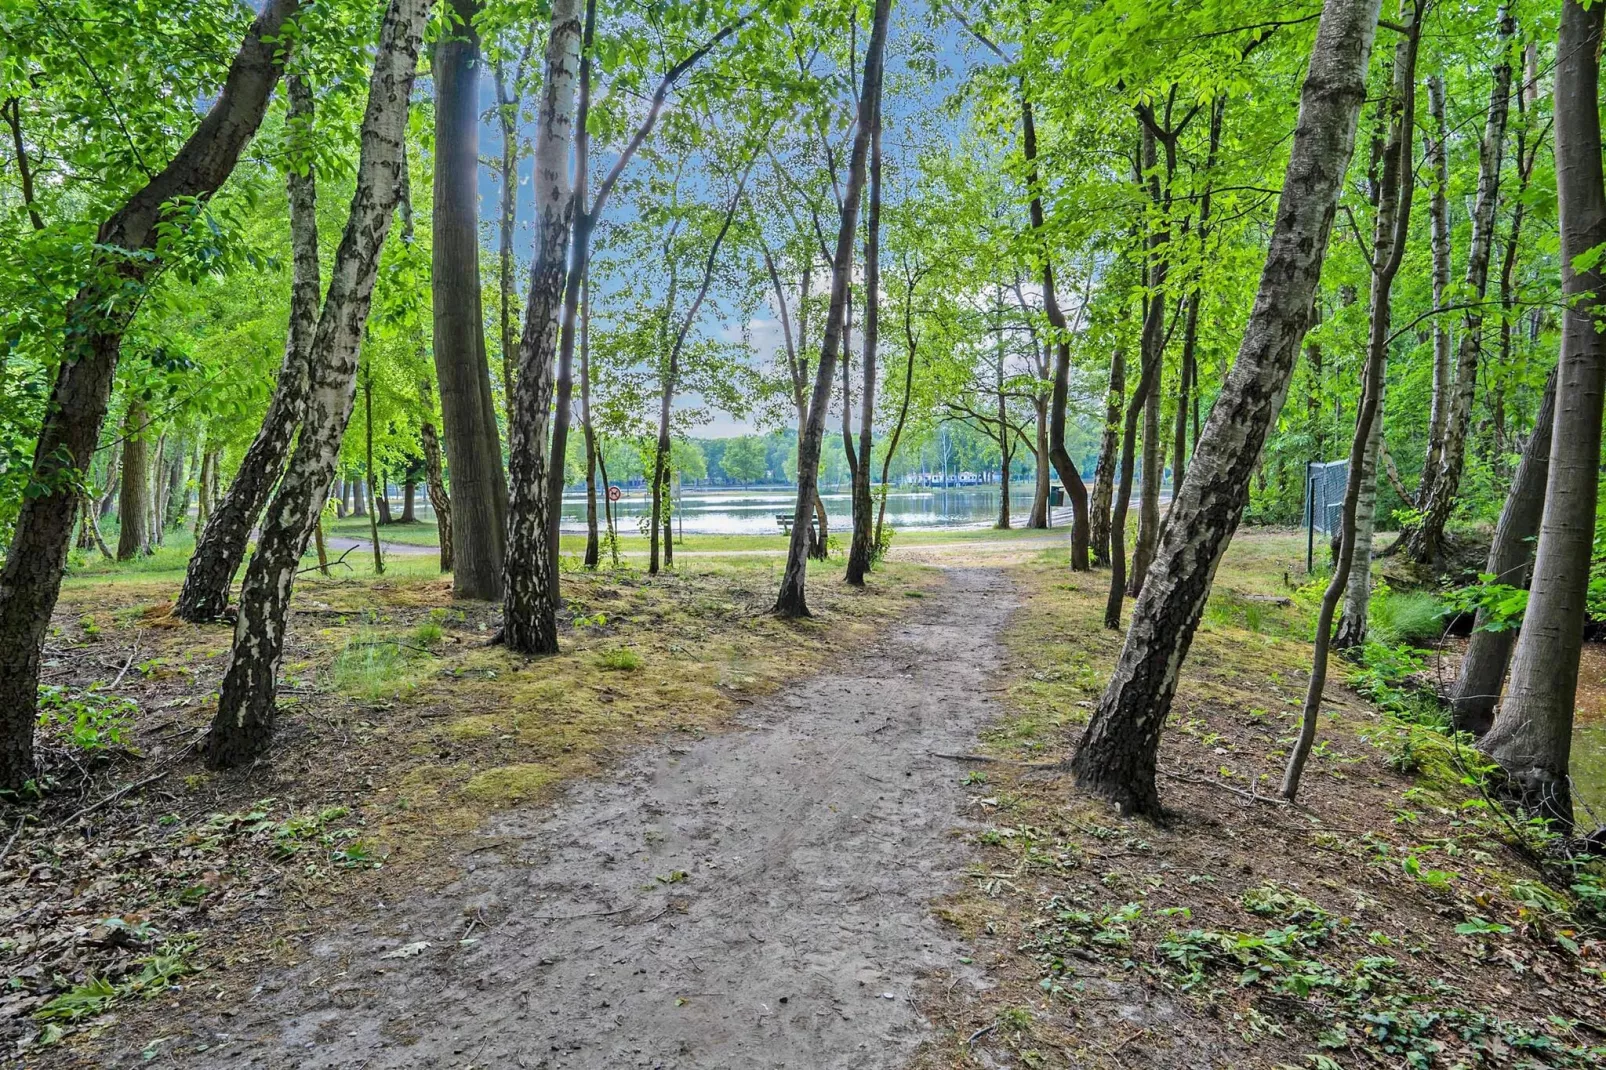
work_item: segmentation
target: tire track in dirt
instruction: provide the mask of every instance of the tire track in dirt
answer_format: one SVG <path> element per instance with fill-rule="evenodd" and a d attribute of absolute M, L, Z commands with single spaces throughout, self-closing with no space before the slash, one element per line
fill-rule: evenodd
<path fill-rule="evenodd" d="M 300 966 L 264 978 L 240 1015 L 191 1022 L 195 1037 L 164 1053 L 166 1065 L 364 1070 L 409 1067 L 891 1068 L 903 1064 L 928 1031 L 910 997 L 919 978 L 938 966 L 957 970 L 964 950 L 930 914 L 930 901 L 952 887 L 970 856 L 950 830 L 964 819 L 960 771 L 931 753 L 969 749 L 977 730 L 998 712 L 989 690 L 1001 661 L 999 634 L 1016 600 L 999 570 L 956 568 L 881 639 L 824 675 L 794 682 L 748 709 L 742 729 L 685 745 L 658 745 L 606 776 L 572 786 L 555 806 L 508 811 L 482 829 L 487 843 L 461 858 L 462 878 L 323 937 Z"/>

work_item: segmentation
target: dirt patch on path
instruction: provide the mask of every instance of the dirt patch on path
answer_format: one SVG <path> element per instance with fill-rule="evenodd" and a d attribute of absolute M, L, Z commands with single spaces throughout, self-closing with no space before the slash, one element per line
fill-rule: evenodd
<path fill-rule="evenodd" d="M 1016 602 L 1008 580 L 996 570 L 956 569 L 888 635 L 832 672 L 790 685 L 752 706 L 743 731 L 646 752 L 611 776 L 579 784 L 554 808 L 513 810 L 494 820 L 460 861 L 460 877 L 444 888 L 339 921 L 297 967 L 264 978 L 237 1014 L 210 1013 L 190 1023 L 191 1035 L 161 1045 L 162 1065 L 283 1068 L 502 1067 L 893 1067 L 902 1065 L 928 1032 L 912 997 L 918 978 L 938 968 L 957 969 L 964 950 L 930 913 L 931 900 L 952 888 L 969 852 L 949 831 L 965 816 L 959 769 L 931 753 L 964 750 L 997 710 L 991 688 L 1001 661 L 998 633 Z M 142 1039 L 129 1037 L 122 1061 L 138 1064 Z"/>

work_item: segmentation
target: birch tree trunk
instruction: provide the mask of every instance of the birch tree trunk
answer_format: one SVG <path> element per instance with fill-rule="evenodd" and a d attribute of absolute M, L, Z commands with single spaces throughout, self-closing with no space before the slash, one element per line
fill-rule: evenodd
<path fill-rule="evenodd" d="M 598 452 L 590 399 L 589 329 L 590 315 L 589 292 L 589 271 L 582 282 L 579 350 L 580 356 L 581 412 L 585 451 L 587 510 L 587 535 L 583 566 L 594 570 L 600 566 L 600 545 L 598 515 Z M 606 486 L 601 490 L 606 494 Z"/>
<path fill-rule="evenodd" d="M 1444 82 L 1440 74 L 1427 78 L 1431 132 L 1426 145 L 1426 159 L 1432 174 L 1432 195 L 1429 204 L 1432 262 L 1432 306 L 1436 314 L 1433 318 L 1433 367 L 1427 451 L 1415 498 L 1407 500 L 1408 504 L 1420 506 L 1428 501 L 1442 456 L 1444 435 L 1449 413 L 1449 399 L 1452 382 L 1450 349 L 1452 342 L 1450 322 L 1443 313 L 1451 278 L 1451 241 L 1448 202 L 1448 128 L 1446 119 Z"/>
<path fill-rule="evenodd" d="M 881 94 L 885 47 L 891 0 L 876 0 L 870 36 L 866 46 L 863 79 L 833 262 L 829 304 L 808 418 L 799 442 L 797 474 L 798 490 L 793 517 L 806 517 L 816 502 L 819 464 L 826 416 L 833 385 L 838 348 L 844 341 L 844 327 L 850 283 L 850 273 L 859 202 L 865 186 L 871 130 Z M 809 617 L 805 586 L 811 527 L 806 523 L 793 523 L 787 561 L 774 610 L 780 617 Z"/>
<path fill-rule="evenodd" d="M 101 225 L 88 275 L 66 308 L 65 346 L 36 443 L 30 479 L 46 492 L 24 498 L 0 578 L 0 788 L 19 789 L 34 772 L 32 749 L 41 647 L 59 592 L 79 499 L 69 471 L 88 469 L 104 422 L 128 316 L 140 302 L 130 299 L 161 265 L 159 256 L 126 256 L 112 250 L 154 253 L 167 206 L 182 198 L 208 199 L 230 175 L 241 151 L 257 130 L 282 66 L 283 48 L 280 35 L 285 21 L 299 10 L 299 0 L 268 0 L 248 32 L 215 102 L 171 162 Z"/>
<path fill-rule="evenodd" d="M 453 594 L 460 599 L 495 600 L 501 596 L 506 541 L 507 491 L 485 347 L 479 264 L 479 219 L 478 174 L 480 42 L 471 22 L 479 10 L 478 0 L 450 0 L 451 21 L 434 49 L 432 75 L 436 92 L 432 288 L 435 366 L 440 387 L 441 414 L 452 496 Z"/>
<path fill-rule="evenodd" d="M 1173 505 L 1154 566 L 1134 609 L 1133 620 L 1114 672 L 1071 765 L 1079 784 L 1115 802 L 1125 813 L 1160 814 L 1154 767 L 1161 731 L 1175 691 L 1179 671 L 1203 611 L 1217 565 L 1239 521 L 1268 430 L 1281 407 L 1309 317 L 1345 172 L 1351 155 L 1380 0 L 1326 0 L 1305 81 L 1282 194 L 1255 303 L 1237 357 L 1195 446 L 1190 477 Z"/>
<path fill-rule="evenodd" d="M 579 0 L 554 0 L 546 48 L 534 161 L 535 238 L 529 296 L 519 343 L 510 416 L 508 544 L 503 588 L 504 607 L 503 640 L 512 651 L 530 655 L 557 652 L 555 565 L 550 551 L 548 464 L 562 465 L 563 458 L 549 458 L 548 426 L 553 392 L 553 366 L 560 339 L 570 226 L 574 205 L 569 157 L 575 133 L 575 109 L 582 28 Z"/>
<path fill-rule="evenodd" d="M 408 107 L 429 0 L 391 0 L 381 28 L 363 124 L 355 194 L 310 352 L 310 385 L 302 428 L 285 473 L 263 517 L 261 536 L 245 577 L 230 663 L 221 685 L 218 706 L 206 743 L 206 761 L 213 768 L 236 766 L 260 754 L 271 742 L 275 716 L 276 676 L 283 650 L 286 622 L 296 571 L 321 511 L 338 464 L 340 448 L 353 406 L 358 356 L 380 256 L 400 196 Z"/>
<path fill-rule="evenodd" d="M 1484 572 L 1494 575 L 1496 584 L 1525 587 L 1533 557 L 1531 541 L 1538 532 L 1545 499 L 1555 407 L 1556 375 L 1554 369 L 1547 381 L 1530 438 L 1513 479 L 1489 551 Z M 1480 609 L 1451 694 L 1450 703 L 1456 729 L 1482 737 L 1491 727 L 1517 634 L 1516 629 L 1488 630 L 1487 613 Z"/>
<path fill-rule="evenodd" d="M 273 396 L 263 421 L 225 495 L 209 515 L 187 567 L 184 582 L 173 611 L 179 618 L 196 623 L 218 619 L 227 607 L 231 586 L 262 508 L 280 475 L 294 435 L 300 426 L 308 388 L 310 344 L 318 319 L 321 287 L 316 205 L 316 180 L 310 148 L 315 113 L 312 89 L 301 76 L 292 73 L 286 80 L 289 98 L 288 123 L 300 143 L 298 158 L 290 162 L 287 177 L 292 253 L 292 284 L 287 338 Z"/>
<path fill-rule="evenodd" d="M 1555 83 L 1555 125 L 1563 291 L 1567 300 L 1557 378 L 1557 400 L 1544 505 L 1530 594 L 1504 700 L 1480 748 L 1504 769 L 1516 794 L 1533 810 L 1570 828 L 1572 813 L 1569 762 L 1585 602 L 1595 523 L 1603 395 L 1606 391 L 1606 337 L 1596 327 L 1605 279 L 1597 264 L 1580 271 L 1575 259 L 1606 244 L 1606 191 L 1603 187 L 1601 138 L 1598 106 L 1599 58 L 1606 7 L 1595 3 L 1586 12 L 1576 0 L 1565 0 L 1559 29 Z"/>
<path fill-rule="evenodd" d="M 1467 300 L 1476 303 L 1464 312 L 1456 364 L 1454 392 L 1444 428 L 1442 456 L 1428 496 L 1419 495 L 1424 516 L 1406 543 L 1410 559 L 1425 564 L 1438 561 L 1443 555 L 1445 527 L 1454 508 L 1464 467 L 1466 438 L 1468 434 L 1482 344 L 1483 314 L 1481 304 L 1487 291 L 1488 270 L 1492 252 L 1511 85 L 1510 46 L 1515 27 L 1509 12 L 1502 8 L 1499 36 L 1502 60 L 1493 67 L 1490 103 L 1480 149 L 1479 175 L 1464 284 Z"/>

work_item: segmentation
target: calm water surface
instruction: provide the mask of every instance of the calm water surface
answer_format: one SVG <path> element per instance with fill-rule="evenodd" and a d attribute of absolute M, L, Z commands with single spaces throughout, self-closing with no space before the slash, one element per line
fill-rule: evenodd
<path fill-rule="evenodd" d="M 681 494 L 676 522 L 687 534 L 778 535 L 777 514 L 793 512 L 796 492 L 781 487 L 743 491 L 686 490 Z M 999 495 L 997 486 L 889 492 L 885 521 L 895 529 L 985 527 L 997 522 Z M 650 515 L 651 502 L 644 490 L 627 491 L 615 507 L 616 522 L 622 535 L 640 530 Z M 822 494 L 832 531 L 848 528 L 851 514 L 850 495 L 846 491 Z M 585 527 L 585 499 L 583 494 L 565 495 L 561 530 L 580 533 Z M 1011 487 L 1012 522 L 1021 524 L 1030 512 L 1032 491 L 1030 483 Z"/>

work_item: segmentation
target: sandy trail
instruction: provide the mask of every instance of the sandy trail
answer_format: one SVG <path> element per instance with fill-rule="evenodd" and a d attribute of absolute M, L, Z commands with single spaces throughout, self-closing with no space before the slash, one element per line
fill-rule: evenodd
<path fill-rule="evenodd" d="M 441 889 L 369 912 L 318 940 L 300 966 L 262 979 L 251 1002 L 235 1016 L 194 1020 L 194 1035 L 164 1051 L 164 1065 L 365 1070 L 408 1067 L 888 1068 L 901 1066 L 929 1030 L 910 998 L 918 979 L 936 967 L 958 969 L 964 950 L 930 914 L 930 900 L 954 886 L 969 856 L 951 830 L 965 819 L 962 768 L 931 754 L 965 750 L 996 710 L 991 691 L 1001 655 L 997 637 L 1015 601 L 1007 580 L 997 570 L 957 568 L 880 641 L 823 675 L 793 683 L 749 708 L 743 729 L 691 743 L 660 744 L 603 778 L 577 784 L 553 807 L 511 810 L 482 830 L 483 842 L 460 859 L 462 878 Z"/>

